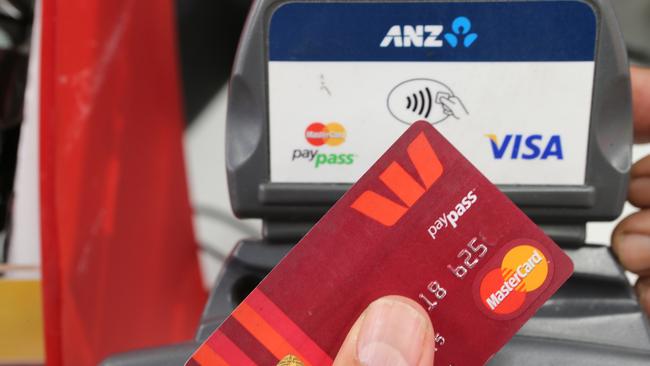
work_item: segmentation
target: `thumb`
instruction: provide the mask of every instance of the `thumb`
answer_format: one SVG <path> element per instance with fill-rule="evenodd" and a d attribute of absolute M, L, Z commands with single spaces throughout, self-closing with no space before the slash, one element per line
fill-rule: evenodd
<path fill-rule="evenodd" d="M 379 299 L 370 304 L 353 325 L 341 347 L 332 366 L 432 366 L 434 358 L 434 331 L 428 315 L 420 305 L 409 299 L 397 296 L 387 296 Z"/>

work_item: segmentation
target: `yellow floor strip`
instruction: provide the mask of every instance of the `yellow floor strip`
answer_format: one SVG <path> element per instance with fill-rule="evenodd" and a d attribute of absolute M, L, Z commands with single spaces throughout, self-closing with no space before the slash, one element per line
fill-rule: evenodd
<path fill-rule="evenodd" d="M 22 280 L 0 279 L 0 365 L 15 364 L 42 363 L 44 359 L 43 325 L 41 284 L 40 280 Z"/>

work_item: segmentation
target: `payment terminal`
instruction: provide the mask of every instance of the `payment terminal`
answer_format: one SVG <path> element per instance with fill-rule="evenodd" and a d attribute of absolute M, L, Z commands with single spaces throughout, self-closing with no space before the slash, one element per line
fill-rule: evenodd
<path fill-rule="evenodd" d="M 630 86 L 626 50 L 611 6 L 607 0 L 479 1 L 432 0 L 412 1 L 316 1 L 256 0 L 242 36 L 231 79 L 227 123 L 227 156 L 228 182 L 233 211 L 239 217 L 261 218 L 264 223 L 261 239 L 241 240 L 229 257 L 206 306 L 195 340 L 172 348 L 142 351 L 110 358 L 105 365 L 181 364 L 346 190 L 354 183 L 413 121 L 424 119 L 431 123 L 570 255 L 575 265 L 575 275 L 491 361 L 489 365 L 648 365 L 650 361 L 650 328 L 625 275 L 606 245 L 584 243 L 586 222 L 616 219 L 623 207 L 631 162 L 632 126 Z"/>

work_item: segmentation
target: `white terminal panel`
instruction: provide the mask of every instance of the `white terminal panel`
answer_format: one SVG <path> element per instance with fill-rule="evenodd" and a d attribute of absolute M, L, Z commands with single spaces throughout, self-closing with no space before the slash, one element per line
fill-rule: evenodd
<path fill-rule="evenodd" d="M 595 63 L 596 19 L 592 9 L 584 3 L 575 1 L 544 1 L 539 2 L 467 3 L 288 3 L 274 10 L 269 29 L 268 99 L 270 114 L 270 170 L 272 182 L 295 183 L 354 183 L 411 123 L 418 120 L 428 120 L 496 185 L 584 185 Z"/>

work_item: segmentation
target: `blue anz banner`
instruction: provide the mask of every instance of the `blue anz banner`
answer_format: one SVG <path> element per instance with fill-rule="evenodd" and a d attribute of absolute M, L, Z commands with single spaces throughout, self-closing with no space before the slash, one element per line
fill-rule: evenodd
<path fill-rule="evenodd" d="M 421 2 L 401 3 L 343 2 L 327 3 L 287 3 L 276 9 L 272 15 L 269 31 L 269 61 L 278 61 L 519 61 L 594 61 L 597 26 L 596 14 L 589 5 L 580 1 L 538 1 L 534 2 L 509 2 L 425 3 Z"/>

